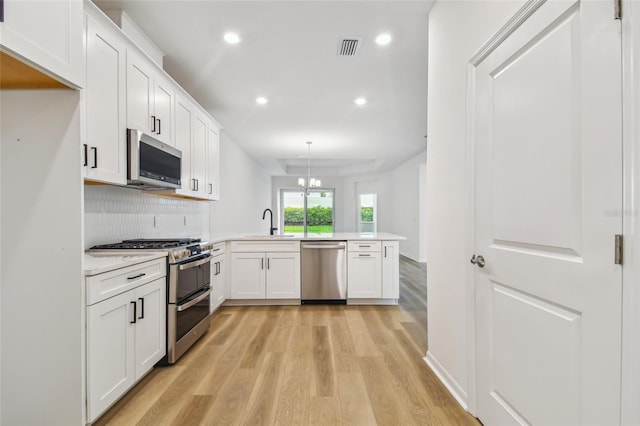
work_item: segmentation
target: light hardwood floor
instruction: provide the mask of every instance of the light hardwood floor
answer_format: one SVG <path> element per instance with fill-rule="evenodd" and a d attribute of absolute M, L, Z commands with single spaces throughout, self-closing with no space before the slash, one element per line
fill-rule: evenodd
<path fill-rule="evenodd" d="M 422 265 L 401 257 L 401 305 L 390 307 L 324 306 L 224 307 L 211 317 L 211 330 L 174 366 L 156 368 L 100 419 L 97 425 L 350 425 L 480 425 L 477 421 L 461 408 L 441 384 L 422 359 L 426 352 L 426 269 Z"/>

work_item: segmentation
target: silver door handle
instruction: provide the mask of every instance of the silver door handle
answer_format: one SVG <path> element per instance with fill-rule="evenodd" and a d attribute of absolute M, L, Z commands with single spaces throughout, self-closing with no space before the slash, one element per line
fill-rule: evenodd
<path fill-rule="evenodd" d="M 213 256 L 209 256 L 201 260 L 186 263 L 179 266 L 179 270 L 182 271 L 196 267 L 207 263 L 211 260 Z"/>
<path fill-rule="evenodd" d="M 309 244 L 304 244 L 303 243 L 302 248 L 307 249 L 345 249 L 345 245 L 329 245 Z"/>
<path fill-rule="evenodd" d="M 195 299 L 194 299 L 183 305 L 181 305 L 177 306 L 177 311 L 180 312 L 185 310 L 193 306 L 199 302 L 203 300 L 209 296 L 212 290 L 208 289 L 205 293 Z"/>
<path fill-rule="evenodd" d="M 485 265 L 485 260 L 483 256 L 481 255 L 476 256 L 475 253 L 470 260 L 470 264 L 471 263 L 480 267 L 481 268 L 483 268 Z"/>

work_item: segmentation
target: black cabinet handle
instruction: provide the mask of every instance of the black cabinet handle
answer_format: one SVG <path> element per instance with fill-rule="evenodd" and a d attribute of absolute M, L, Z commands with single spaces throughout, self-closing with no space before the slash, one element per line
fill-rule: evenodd
<path fill-rule="evenodd" d="M 83 166 L 88 166 L 88 144 L 83 144 L 84 154 L 84 161 Z M 0 0 L 1 3 L 2 0 Z"/>
<path fill-rule="evenodd" d="M 130 277 L 127 278 L 127 280 L 131 280 L 136 279 L 142 277 L 146 275 L 146 273 L 140 273 L 140 274 Z"/>
<path fill-rule="evenodd" d="M 157 134 L 160 135 L 161 135 L 161 120 L 159 119 L 157 119 L 158 123 L 158 127 Z"/>
<path fill-rule="evenodd" d="M 155 133 L 156 131 L 156 119 L 155 115 L 153 115 L 151 116 L 152 120 L 153 126 L 151 130 L 152 133 Z"/>
<path fill-rule="evenodd" d="M 141 310 L 140 317 L 139 315 L 138 319 L 144 319 L 144 298 L 138 298 L 138 299 L 141 303 L 141 307 L 140 312 Z"/>
<path fill-rule="evenodd" d="M 91 147 L 91 149 L 93 152 L 93 157 L 94 163 L 92 167 L 90 168 L 97 168 L 98 162 L 97 157 L 98 159 L 97 148 L 98 147 Z"/>
<path fill-rule="evenodd" d="M 384 249 L 384 256 L 386 259 L 387 255 L 387 246 L 385 246 Z"/>
<path fill-rule="evenodd" d="M 264 258 L 262 258 L 261 261 L 261 269 L 264 269 Z"/>
<path fill-rule="evenodd" d="M 199 181 L 198 179 L 194 179 L 195 181 L 195 189 L 193 190 L 198 191 L 199 189 Z"/>
<path fill-rule="evenodd" d="M 212 194 L 212 184 L 210 183 L 208 184 L 209 188 L 209 192 L 207 193 Z"/>
<path fill-rule="evenodd" d="M 0 0 L 0 22 L 4 22 L 4 0 Z"/>
<path fill-rule="evenodd" d="M 135 324 L 137 321 L 137 303 L 134 301 L 129 302 L 132 304 L 133 304 L 133 321 L 129 322 L 132 324 Z"/>
<path fill-rule="evenodd" d="M 270 258 L 267 258 L 267 269 L 270 269 Z"/>

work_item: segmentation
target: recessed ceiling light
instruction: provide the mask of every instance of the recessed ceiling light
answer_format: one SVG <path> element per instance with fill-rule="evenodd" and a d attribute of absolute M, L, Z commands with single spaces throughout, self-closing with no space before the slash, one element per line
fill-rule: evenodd
<path fill-rule="evenodd" d="M 362 97 L 361 97 L 354 99 L 354 103 L 359 106 L 362 106 L 366 104 L 367 102 L 366 98 Z"/>
<path fill-rule="evenodd" d="M 227 43 L 232 44 L 238 44 L 241 40 L 241 39 L 237 33 L 232 32 L 228 32 L 224 34 L 224 39 Z"/>
<path fill-rule="evenodd" d="M 261 96 L 256 98 L 256 103 L 260 105 L 265 105 L 268 101 L 268 99 L 264 97 Z"/>
<path fill-rule="evenodd" d="M 381 34 L 380 34 L 376 37 L 375 42 L 379 45 L 386 45 L 390 43 L 391 39 L 392 39 L 390 34 L 388 33 L 383 33 Z"/>

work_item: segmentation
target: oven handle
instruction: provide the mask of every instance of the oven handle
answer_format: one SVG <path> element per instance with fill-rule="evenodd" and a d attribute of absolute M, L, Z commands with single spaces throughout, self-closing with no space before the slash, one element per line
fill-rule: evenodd
<path fill-rule="evenodd" d="M 194 299 L 183 305 L 181 305 L 177 306 L 177 311 L 180 312 L 185 310 L 191 307 L 204 299 L 209 296 L 212 290 L 208 289 L 207 291 L 200 296 L 195 299 Z"/>
<path fill-rule="evenodd" d="M 211 260 L 213 256 L 210 255 L 203 259 L 197 261 L 189 262 L 182 264 L 179 266 L 179 270 L 182 271 L 196 267 L 207 263 Z"/>

